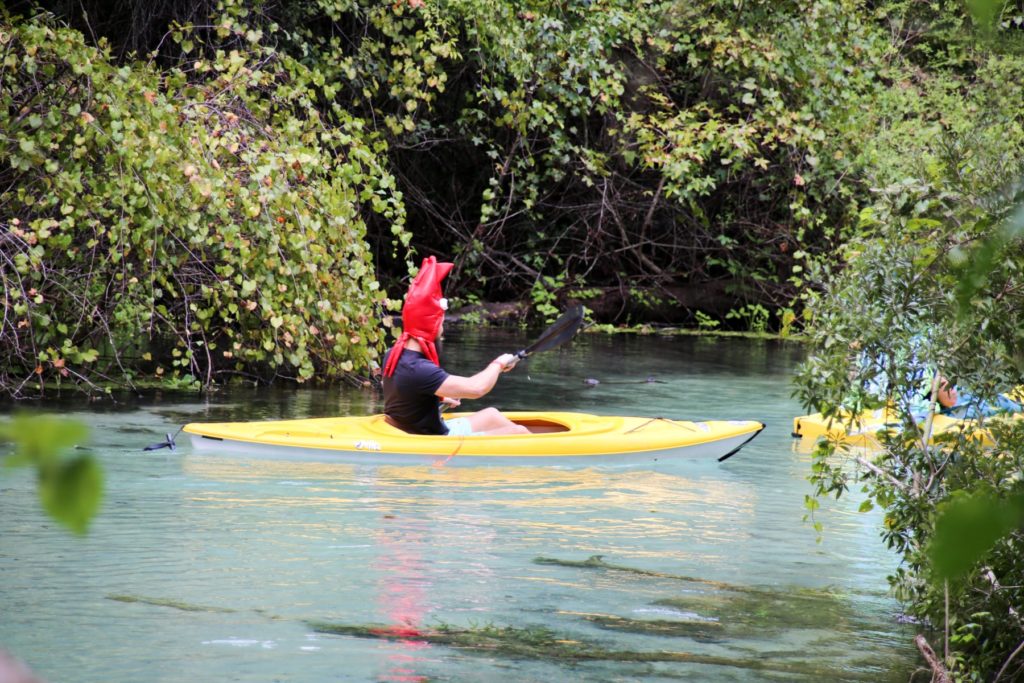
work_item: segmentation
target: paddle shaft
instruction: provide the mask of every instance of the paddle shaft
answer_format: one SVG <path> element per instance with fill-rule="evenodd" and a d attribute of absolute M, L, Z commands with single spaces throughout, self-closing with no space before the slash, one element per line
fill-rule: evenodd
<path fill-rule="evenodd" d="M 519 361 L 534 353 L 548 350 L 557 347 L 570 339 L 576 332 L 582 324 L 584 316 L 584 311 L 582 305 L 577 305 L 563 313 L 533 344 L 517 352 L 515 355 Z"/>

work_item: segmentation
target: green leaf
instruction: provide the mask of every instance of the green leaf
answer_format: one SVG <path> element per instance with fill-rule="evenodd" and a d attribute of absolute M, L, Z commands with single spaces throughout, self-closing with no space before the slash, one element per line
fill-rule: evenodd
<path fill-rule="evenodd" d="M 72 354 L 73 360 L 77 363 L 91 363 L 97 360 L 99 353 L 96 349 L 88 349 L 81 351 L 77 351 Z"/>
<path fill-rule="evenodd" d="M 928 546 L 927 553 L 933 564 L 933 578 L 940 581 L 959 579 L 972 569 L 1004 535 L 1024 524 L 1024 493 L 1018 493 L 1004 498 L 991 491 L 982 491 L 969 494 L 955 492 L 951 498 L 939 505 L 934 534 Z"/>
<path fill-rule="evenodd" d="M 38 490 L 42 506 L 50 516 L 76 533 L 83 534 L 97 511 L 102 497 L 103 477 L 99 464 L 90 455 L 80 455 L 71 459 L 62 459 L 62 451 L 88 438 L 88 429 L 80 422 L 50 415 L 20 416 L 0 426 L 0 440 L 15 443 L 15 453 L 6 459 L 6 466 L 34 466 L 38 474 Z"/>
<path fill-rule="evenodd" d="M 992 28 L 1007 0 L 966 0 L 967 7 L 973 19 L 978 27 L 984 30 Z"/>
<path fill-rule="evenodd" d="M 82 455 L 73 459 L 64 461 L 40 471 L 39 486 L 39 496 L 44 509 L 56 520 L 77 534 L 83 534 L 87 531 L 89 523 L 98 510 L 102 500 L 103 486 L 103 476 L 101 468 L 91 455 Z"/>
<path fill-rule="evenodd" d="M 80 422 L 50 415 L 20 415 L 0 427 L 0 440 L 14 442 L 16 448 L 9 465 L 32 465 L 44 467 L 58 460 L 62 451 L 85 440 L 88 435 L 88 429 Z"/>

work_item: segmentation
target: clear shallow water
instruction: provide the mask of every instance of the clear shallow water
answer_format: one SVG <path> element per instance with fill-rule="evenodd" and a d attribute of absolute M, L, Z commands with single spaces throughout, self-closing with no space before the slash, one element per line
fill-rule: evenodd
<path fill-rule="evenodd" d="M 539 355 L 502 379 L 497 389 L 479 404 L 511 409 L 560 409 L 698 419 L 761 419 L 769 427 L 727 463 L 613 470 L 519 468 L 373 467 L 192 455 L 187 447 L 144 454 L 140 449 L 190 421 L 284 418 L 377 412 L 380 396 L 365 390 L 233 390 L 210 397 L 158 396 L 112 405 L 51 404 L 92 425 L 91 447 L 107 471 L 104 509 L 86 538 L 71 537 L 41 514 L 29 472 L 0 472 L 0 643 L 53 683 L 218 680 L 247 681 L 671 681 L 906 680 L 916 661 L 909 628 L 897 624 L 898 605 L 885 595 L 885 577 L 896 565 L 877 538 L 878 514 L 856 514 L 857 500 L 841 501 L 819 514 L 827 529 L 822 543 L 802 520 L 808 459 L 789 438 L 792 417 L 803 412 L 790 397 L 789 377 L 803 350 L 795 345 L 756 341 L 583 336 L 566 349 Z M 393 641 L 316 633 L 309 621 L 356 625 L 544 628 L 608 651 L 683 652 L 696 662 L 559 661 L 508 657 L 410 641 Z M 528 335 L 503 332 L 477 336 L 451 334 L 451 371 L 469 374 L 498 353 L 526 345 Z M 709 624 L 687 635 L 636 634 L 632 620 Z M 632 571 L 536 563 L 540 557 L 579 563 L 594 555 Z"/>

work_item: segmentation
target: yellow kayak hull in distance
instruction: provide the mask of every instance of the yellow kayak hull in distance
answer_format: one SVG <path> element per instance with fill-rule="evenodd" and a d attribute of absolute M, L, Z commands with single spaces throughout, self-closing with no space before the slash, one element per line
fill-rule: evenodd
<path fill-rule="evenodd" d="M 810 447 L 821 438 L 828 438 L 849 446 L 873 449 L 881 448 L 884 436 L 898 433 L 902 428 L 902 422 L 891 409 L 880 408 L 862 412 L 851 423 L 849 415 L 827 418 L 820 413 L 811 414 L 794 418 L 792 436 Z M 945 435 L 953 435 L 977 423 L 973 420 L 967 420 L 938 414 L 933 417 L 931 443 Z M 993 445 L 990 434 L 984 429 L 972 431 L 972 438 L 979 439 L 986 445 Z M 986 421 L 1014 419 L 1022 419 L 1020 414 L 987 417 Z"/>
<path fill-rule="evenodd" d="M 570 412 L 506 412 L 511 420 L 529 427 L 531 434 L 462 437 L 409 434 L 387 423 L 383 415 L 321 418 L 276 421 L 187 424 L 182 430 L 191 436 L 192 449 L 198 453 L 226 453 L 283 459 L 325 459 L 333 461 L 374 464 L 523 465 L 625 465 L 697 460 L 724 461 L 764 430 L 760 421 L 687 421 L 662 418 L 607 416 Z M 467 416 L 453 413 L 446 418 Z"/>

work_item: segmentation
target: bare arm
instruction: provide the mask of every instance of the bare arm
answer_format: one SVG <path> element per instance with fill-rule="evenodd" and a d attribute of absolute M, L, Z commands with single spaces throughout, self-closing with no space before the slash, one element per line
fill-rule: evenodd
<path fill-rule="evenodd" d="M 937 399 L 943 407 L 950 408 L 954 407 L 958 401 L 958 393 L 956 389 L 945 377 L 941 377 Z"/>
<path fill-rule="evenodd" d="M 501 373 L 511 369 L 515 364 L 515 357 L 511 354 L 504 354 L 489 364 L 481 371 L 469 377 L 450 375 L 438 388 L 435 392 L 436 396 L 460 399 L 478 399 L 491 391 Z"/>

